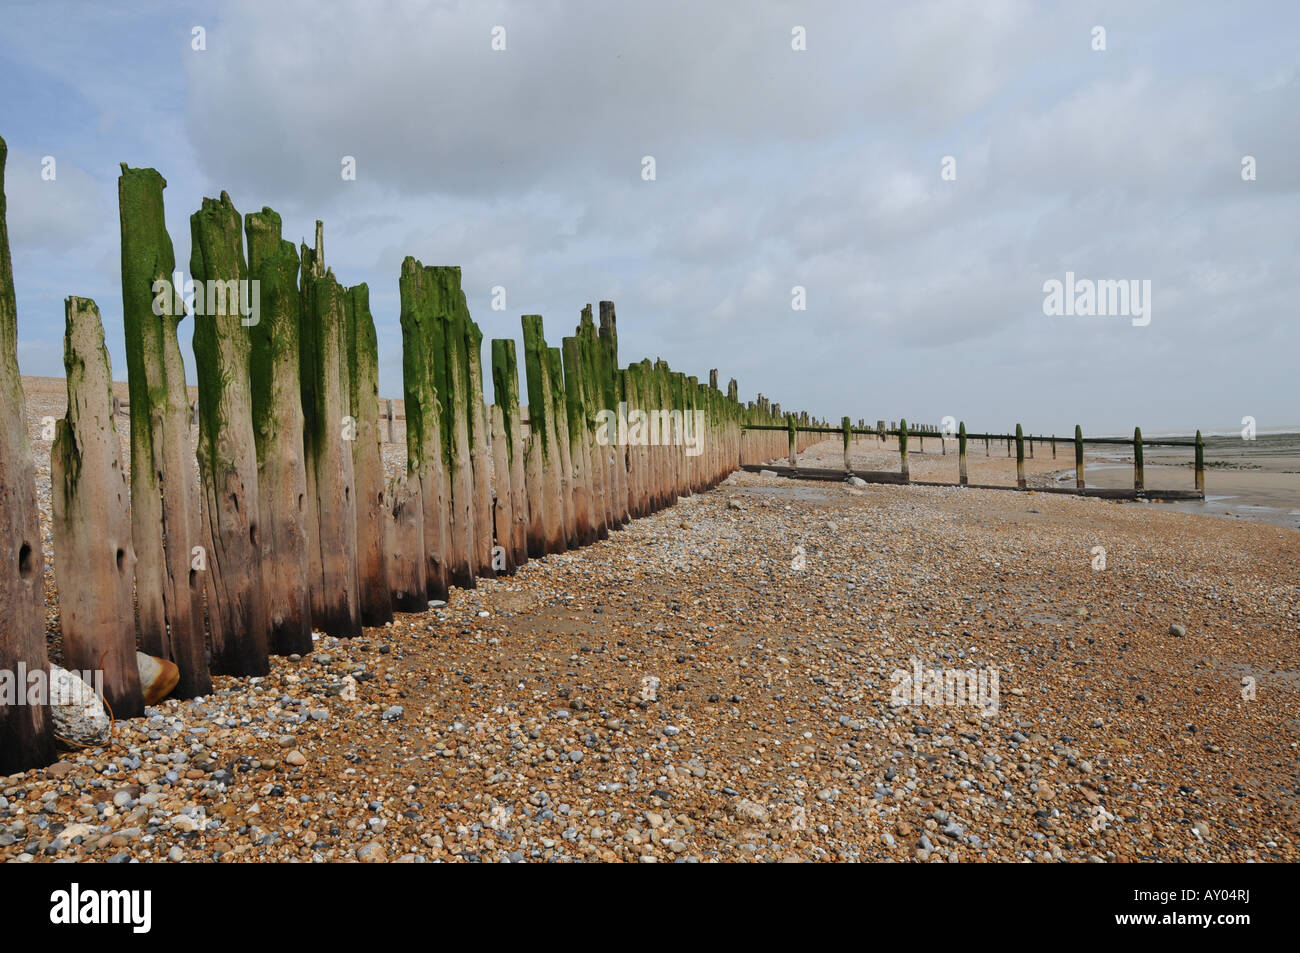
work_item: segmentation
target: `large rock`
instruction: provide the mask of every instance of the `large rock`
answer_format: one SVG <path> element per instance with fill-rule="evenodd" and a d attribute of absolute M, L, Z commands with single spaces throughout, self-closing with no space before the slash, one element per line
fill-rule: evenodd
<path fill-rule="evenodd" d="M 55 736 L 60 741 L 69 742 L 76 746 L 96 746 L 105 744 L 109 740 L 111 720 L 96 692 L 78 676 L 56 665 L 51 665 L 49 689 Z"/>
<path fill-rule="evenodd" d="M 177 666 L 171 661 L 154 657 L 137 651 L 136 657 L 145 705 L 154 705 L 169 695 L 178 683 L 180 674 Z"/>

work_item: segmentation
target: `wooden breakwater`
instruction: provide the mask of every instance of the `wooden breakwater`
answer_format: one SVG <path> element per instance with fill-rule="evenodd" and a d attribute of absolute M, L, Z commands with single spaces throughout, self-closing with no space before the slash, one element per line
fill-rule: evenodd
<path fill-rule="evenodd" d="M 762 465 L 744 460 L 742 468 L 749 471 L 769 470 L 783 476 L 804 479 L 842 481 L 853 476 L 870 483 L 904 484 L 930 486 L 964 486 L 979 489 L 1028 489 L 1025 472 L 1026 451 L 1032 460 L 1036 443 L 1057 458 L 1057 436 L 1026 435 L 1018 423 L 1014 433 L 968 433 L 962 421 L 952 436 L 930 425 L 910 428 L 904 418 L 896 426 L 879 421 L 876 428 L 852 427 L 845 416 L 839 428 L 802 423 L 790 414 L 784 424 L 744 424 L 742 442 L 753 439 L 767 447 L 776 432 L 787 434 L 786 465 Z M 1199 429 L 1192 440 L 1164 438 L 1144 439 L 1139 426 L 1131 439 L 1112 437 L 1084 437 L 1080 426 L 1076 425 L 1072 441 L 1075 472 L 1075 487 L 1033 487 L 1035 492 L 1062 493 L 1110 499 L 1177 501 L 1204 499 L 1204 442 Z M 1129 447 L 1133 454 L 1133 490 L 1087 487 L 1084 472 L 1084 448 L 1086 444 Z M 1148 488 L 1145 484 L 1144 447 L 1182 447 L 1193 450 L 1194 489 Z M 925 435 L 939 438 L 942 453 L 946 455 L 949 441 L 956 442 L 958 461 L 956 482 L 911 480 L 909 469 L 909 440 L 915 438 L 923 451 Z M 991 455 L 991 446 L 1005 444 L 1008 458 L 1014 452 L 1017 463 L 1017 486 L 968 483 L 968 449 L 971 441 L 983 441 L 985 456 Z M 896 437 L 900 463 L 898 471 L 865 470 L 853 468 L 850 457 L 851 440 L 862 436 L 875 438 L 882 446 L 887 437 Z M 832 434 L 842 437 L 844 453 L 844 469 L 799 467 L 798 454 L 805 444 L 803 437 L 814 434 L 823 439 Z"/>
<path fill-rule="evenodd" d="M 105 695 L 117 713 L 143 710 L 134 649 L 173 661 L 180 670 L 178 696 L 210 693 L 213 674 L 258 675 L 268 671 L 270 654 L 309 653 L 314 629 L 346 637 L 497 575 L 537 558 L 590 544 L 627 524 L 719 482 L 740 465 L 772 460 L 786 451 L 787 433 L 743 433 L 786 418 L 765 396 L 742 405 L 734 378 L 722 392 L 714 369 L 707 383 L 648 358 L 621 366 L 614 303 L 583 307 L 572 335 L 548 344 L 540 315 L 522 316 L 524 380 L 513 340 L 486 341 L 470 315 L 457 266 L 427 266 L 408 256 L 400 271 L 405 471 L 388 480 L 381 449 L 397 437 L 395 406 L 378 394 L 378 344 L 366 285 L 344 286 L 326 265 L 320 221 L 311 246 L 284 241 L 280 217 L 268 207 L 241 217 L 229 195 L 204 199 L 191 219 L 194 314 L 189 316 L 172 281 L 176 258 L 165 225 L 161 174 L 123 165 L 119 182 L 123 312 L 129 398 L 124 403 L 110 393 L 112 373 L 97 305 L 69 296 L 65 313 L 68 413 L 59 425 L 52 461 L 55 561 L 66 656 L 79 668 L 104 668 Z M 0 532 L 7 550 L 0 571 L 0 673 L 47 669 L 42 547 L 31 451 L 16 356 L 17 318 L 3 201 L 4 142 L 0 139 L 0 383 L 7 411 L 0 426 Z M 0 775 L 51 762 L 55 752 L 48 707 L 0 697 Z M 198 400 L 190 402 L 177 329 L 187 317 L 193 320 Z M 131 460 L 129 486 L 116 443 L 121 423 L 129 425 Z M 494 402 L 485 401 L 482 365 L 487 344 Z M 795 436 L 800 450 L 816 439 L 809 433 Z"/>

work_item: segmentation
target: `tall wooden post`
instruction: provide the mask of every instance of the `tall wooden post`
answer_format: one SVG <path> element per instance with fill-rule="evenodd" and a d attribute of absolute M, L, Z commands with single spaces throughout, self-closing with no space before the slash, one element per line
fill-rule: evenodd
<path fill-rule="evenodd" d="M 597 539 L 594 524 L 595 503 L 590 449 L 587 439 L 583 393 L 583 371 L 578 338 L 570 336 L 562 338 L 562 353 L 565 407 L 568 429 L 571 468 L 572 494 L 575 518 L 574 530 L 576 546 L 588 546 Z"/>
<path fill-rule="evenodd" d="M 193 487 L 194 447 L 190 431 L 190 410 L 177 328 L 185 313 L 182 298 L 171 283 L 175 266 L 174 249 L 166 230 L 162 194 L 166 184 L 162 176 L 153 169 L 130 169 L 123 163 L 119 184 L 124 333 L 129 385 L 132 535 L 136 553 L 136 599 L 141 649 L 146 653 L 173 661 L 181 672 L 175 695 L 186 699 L 211 692 L 201 598 L 207 559 L 195 551 L 200 541 L 197 500 Z"/>
<path fill-rule="evenodd" d="M 424 518 L 422 508 L 422 493 L 417 470 L 408 462 L 406 472 L 389 481 L 388 496 L 392 503 L 386 538 L 388 549 L 387 563 L 393 609 L 406 612 L 422 612 L 427 609 L 428 583 L 424 541 Z"/>
<path fill-rule="evenodd" d="M 1017 487 L 1020 489 L 1026 489 L 1024 442 L 1022 426 L 1018 423 L 1016 427 L 1015 437 L 1017 470 Z"/>
<path fill-rule="evenodd" d="M 325 271 L 320 241 L 315 251 L 302 247 L 302 298 L 304 314 L 301 339 L 304 445 L 310 518 L 309 527 L 311 576 L 309 589 L 314 624 L 328 634 L 340 637 L 359 637 L 361 630 L 356 528 L 357 512 L 351 440 L 355 437 L 355 421 L 345 421 L 351 407 L 347 369 L 345 292 L 331 271 Z"/>
<path fill-rule="evenodd" d="M 235 675 L 264 675 L 269 673 L 269 631 L 263 587 L 261 518 L 250 384 L 250 339 L 247 328 L 252 321 L 260 322 L 260 302 L 254 318 L 252 301 L 246 296 L 248 272 L 243 249 L 242 218 L 224 190 L 218 199 L 204 198 L 201 209 L 191 216 L 191 274 L 196 286 L 194 340 L 200 419 L 197 453 L 203 498 L 202 516 L 207 553 L 208 613 L 213 673 Z M 211 293 L 223 283 L 228 290 L 224 296 Z M 198 307 L 200 287 L 206 287 L 202 310 Z"/>
<path fill-rule="evenodd" d="M 98 308 L 92 300 L 70 297 L 65 302 L 64 362 L 67 375 L 68 406 L 64 419 L 58 421 L 51 453 L 52 528 L 65 668 L 76 671 L 103 670 L 103 692 L 116 718 L 136 717 L 145 711 L 136 655 L 133 598 L 135 557 L 128 511 L 128 487 L 122 465 L 118 435 L 111 412 L 111 368 Z"/>
<path fill-rule="evenodd" d="M 899 448 L 900 456 L 900 466 L 902 477 L 904 483 L 910 482 L 910 477 L 908 461 L 908 432 L 907 423 L 905 419 L 900 419 L 898 431 Z"/>
<path fill-rule="evenodd" d="M 1143 445 L 1140 427 L 1136 427 L 1134 431 L 1133 445 L 1134 455 L 1134 486 L 1135 492 L 1140 493 L 1144 491 L 1144 456 Z"/>
<path fill-rule="evenodd" d="M 494 478 L 492 519 L 489 525 L 493 540 L 491 569 L 495 572 L 513 573 L 516 569 L 512 539 L 514 523 L 510 478 L 510 467 L 503 414 L 497 403 L 487 407 L 492 451 Z"/>
<path fill-rule="evenodd" d="M 492 578 L 496 573 L 492 550 L 494 512 L 490 471 L 493 452 L 489 413 L 485 402 L 482 375 L 482 332 L 470 316 L 463 294 L 459 298 L 464 311 L 466 366 L 468 374 L 467 393 L 469 418 L 470 456 L 474 504 L 474 523 L 473 552 L 476 576 Z"/>
<path fill-rule="evenodd" d="M 595 425 L 598 411 L 603 408 L 601 357 L 602 352 L 591 306 L 587 305 L 582 310 L 579 324 L 575 330 L 576 352 L 580 370 L 579 404 L 582 414 L 580 422 L 587 455 L 590 495 L 590 520 L 592 529 L 598 539 L 607 538 L 611 519 L 610 486 L 611 478 L 610 457 L 596 441 Z"/>
<path fill-rule="evenodd" d="M 1083 438 L 1080 425 L 1076 425 L 1074 439 L 1075 457 L 1076 479 L 1076 488 L 1080 490 L 1085 489 L 1084 456 Z"/>
<path fill-rule="evenodd" d="M 963 421 L 959 425 L 959 484 L 964 486 L 968 485 L 967 452 L 967 432 Z"/>
<path fill-rule="evenodd" d="M 789 464 L 793 469 L 797 469 L 798 465 L 797 446 L 797 433 L 795 415 L 792 413 L 787 415 L 789 459 Z"/>
<path fill-rule="evenodd" d="M 306 654 L 312 651 L 312 627 L 309 595 L 308 516 L 303 439 L 300 338 L 302 310 L 298 285 L 299 253 L 293 243 L 282 238 L 281 216 L 265 206 L 260 213 L 247 214 L 244 223 L 248 254 L 248 270 L 259 305 L 259 323 L 250 327 L 250 388 L 254 437 L 257 453 L 264 598 L 268 616 L 270 652 L 281 655 Z"/>
<path fill-rule="evenodd" d="M 604 407 L 615 414 L 610 450 L 612 451 L 615 486 L 614 509 L 614 527 L 625 525 L 630 521 L 630 449 L 625 442 L 618 439 L 619 404 L 623 397 L 623 386 L 622 372 L 619 367 L 616 312 L 612 301 L 601 301 L 599 307 L 599 338 L 603 353 L 604 371 L 606 375 Z"/>
<path fill-rule="evenodd" d="M 17 359 L 17 313 L 6 214 L 4 180 L 7 146 L 0 138 L 0 396 L 5 410 L 0 416 L 0 544 L 5 548 L 0 572 L 0 671 L 16 674 L 22 666 L 29 671 L 48 671 L 41 527 L 35 482 L 35 469 L 29 442 L 25 399 Z M 55 759 L 52 716 L 45 704 L 12 704 L 0 702 L 0 776 L 46 765 Z M 27 686 L 14 686 L 15 693 Z"/>
<path fill-rule="evenodd" d="M 566 390 L 561 349 L 557 347 L 547 347 L 545 356 L 552 386 L 552 403 L 549 409 L 554 418 L 560 472 L 561 494 L 565 545 L 569 550 L 580 546 L 577 525 L 576 493 L 567 409 Z"/>
<path fill-rule="evenodd" d="M 478 532 L 474 518 L 478 508 L 472 453 L 471 421 L 475 411 L 470 390 L 470 375 L 467 345 L 468 311 L 461 286 L 461 268 L 453 266 L 429 266 L 433 297 L 433 312 L 441 330 L 441 365 L 438 369 L 438 395 L 442 404 L 443 456 L 448 482 L 449 582 L 461 588 L 475 588 Z"/>
<path fill-rule="evenodd" d="M 847 473 L 852 473 L 851 456 L 851 436 L 852 438 L 850 419 L 848 416 L 843 416 L 842 421 L 844 464 Z"/>
<path fill-rule="evenodd" d="M 552 382 L 550 376 L 548 352 L 543 333 L 542 315 L 522 315 L 521 320 L 524 343 L 530 431 L 538 443 L 535 468 L 542 483 L 541 503 L 536 516 L 542 518 L 545 550 L 530 552 L 535 557 L 565 551 L 564 515 L 556 422 L 553 410 Z M 529 467 L 529 484 L 534 467 Z"/>
<path fill-rule="evenodd" d="M 381 626 L 394 619 L 387 561 L 387 524 L 391 520 L 379 417 L 377 336 L 369 304 L 368 286 L 363 283 L 346 290 L 345 305 L 348 387 L 350 410 L 354 423 L 351 445 L 356 500 L 357 554 L 360 611 L 363 626 Z"/>
<path fill-rule="evenodd" d="M 403 364 L 403 386 L 407 455 L 406 492 L 420 494 L 419 515 L 423 525 L 418 538 L 426 578 L 420 596 L 445 601 L 449 594 L 449 535 L 444 416 L 445 408 L 445 346 L 442 325 L 437 312 L 431 271 L 410 255 L 403 260 L 399 282 Z M 417 537 L 408 528 L 400 532 L 407 559 L 413 556 Z M 400 526 L 414 517 L 415 507 L 409 503 L 393 518 Z M 404 581 L 401 590 L 407 592 L 411 583 Z"/>
<path fill-rule="evenodd" d="M 528 534 L 532 521 L 531 511 L 534 506 L 541 508 L 540 488 L 525 479 L 525 449 L 523 443 L 515 343 L 512 339 L 493 339 L 491 346 L 495 404 L 501 408 L 509 481 L 512 524 L 507 535 L 508 539 L 500 544 L 510 550 L 512 564 L 519 567 L 528 561 L 530 548 Z M 538 544 L 544 546 L 544 539 L 539 537 Z M 539 519 L 536 524 L 540 528 L 541 524 Z"/>
<path fill-rule="evenodd" d="M 1200 430 L 1198 430 L 1195 439 L 1195 456 L 1194 460 L 1195 478 L 1195 488 L 1201 495 L 1204 499 L 1205 490 L 1204 475 L 1205 477 L 1204 444 Z"/>

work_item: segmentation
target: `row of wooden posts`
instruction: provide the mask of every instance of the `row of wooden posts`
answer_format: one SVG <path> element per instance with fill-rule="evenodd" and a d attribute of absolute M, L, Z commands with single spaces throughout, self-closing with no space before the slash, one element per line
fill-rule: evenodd
<path fill-rule="evenodd" d="M 746 434 L 784 430 L 788 434 L 787 453 L 789 468 L 799 470 L 798 456 L 805 434 L 841 434 L 844 454 L 844 472 L 854 474 L 851 458 L 851 442 L 854 435 L 875 437 L 882 443 L 888 437 L 897 437 L 901 482 L 909 482 L 909 439 L 914 436 L 919 438 L 919 449 L 924 450 L 924 435 L 940 435 L 942 452 L 946 456 L 948 440 L 954 437 L 932 426 L 909 427 L 904 418 L 896 429 L 879 420 L 875 429 L 867 429 L 861 419 L 857 428 L 851 426 L 849 417 L 843 417 L 839 428 L 803 424 L 793 415 L 788 415 L 785 424 L 747 424 L 744 428 Z M 1147 491 L 1145 483 L 1144 448 L 1154 446 L 1192 448 L 1194 453 L 1194 491 L 1158 491 L 1168 498 L 1203 498 L 1205 469 L 1204 442 L 1199 429 L 1192 440 L 1168 438 L 1148 439 L 1143 437 L 1140 427 L 1135 428 L 1132 440 L 1114 437 L 1084 438 L 1081 426 L 1076 425 L 1073 440 L 1077 491 L 1085 491 L 1084 443 L 1124 446 L 1132 449 L 1134 494 L 1141 495 Z M 959 485 L 969 486 L 967 460 L 968 440 L 983 440 L 986 457 L 990 455 L 991 442 L 1005 443 L 1009 458 L 1014 448 L 1017 465 L 1017 489 L 1027 489 L 1025 466 L 1027 446 L 1029 460 L 1034 458 L 1034 443 L 1049 444 L 1053 458 L 1057 458 L 1057 436 L 1049 437 L 1026 435 L 1018 423 L 1014 434 L 968 433 L 962 421 L 955 432 L 959 458 Z"/>
<path fill-rule="evenodd" d="M 774 458 L 783 451 L 781 434 L 741 440 L 742 427 L 780 422 L 781 408 L 764 398 L 742 405 L 734 378 L 723 393 L 714 369 L 707 384 L 650 359 L 620 367 L 614 304 L 583 308 L 573 335 L 548 346 L 540 314 L 522 316 L 527 407 L 524 418 L 514 340 L 489 342 L 494 404 L 484 403 L 481 331 L 469 315 L 459 267 L 427 266 L 408 256 L 400 271 L 406 464 L 396 479 L 387 478 L 381 445 L 395 435 L 392 403 L 380 410 L 377 339 L 365 284 L 345 288 L 325 265 L 321 222 L 312 246 L 284 241 L 280 217 L 269 208 L 240 217 L 228 195 L 206 199 L 191 219 L 190 275 L 197 286 L 221 287 L 224 304 L 195 301 L 193 338 L 199 400 L 190 405 L 177 331 L 186 309 L 171 282 L 176 260 L 164 220 L 162 175 L 123 165 L 119 183 L 123 308 L 129 398 L 115 403 L 99 308 L 86 297 L 65 300 L 68 413 L 57 424 L 51 455 L 54 557 L 65 668 L 103 671 L 103 695 L 119 718 L 143 711 L 135 649 L 176 662 L 182 698 L 210 693 L 212 674 L 261 675 L 269 671 L 269 655 L 311 652 L 313 628 L 346 638 L 394 617 L 534 559 L 592 543 L 629 522 L 715 484 L 740 465 Z M 7 411 L 0 423 L 0 532 L 10 550 L 0 575 L 0 672 L 48 669 L 41 535 L 16 349 L 16 308 L 3 203 L 4 145 L 0 139 L 0 381 Z M 50 715 L 42 703 L 0 706 L 0 774 L 49 762 L 54 755 Z M 121 458 L 114 416 L 123 409 L 130 419 L 130 466 Z"/>

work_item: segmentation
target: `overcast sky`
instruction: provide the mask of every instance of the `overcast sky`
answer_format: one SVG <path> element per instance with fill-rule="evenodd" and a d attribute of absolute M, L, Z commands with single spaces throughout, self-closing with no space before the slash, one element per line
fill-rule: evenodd
<path fill-rule="evenodd" d="M 23 373 L 62 376 L 63 297 L 93 296 L 103 311 L 116 378 L 124 379 L 116 181 L 120 162 L 159 169 L 179 267 L 189 265 L 189 214 L 224 188 L 242 213 L 273 206 L 295 242 L 325 220 L 325 260 L 344 284 L 368 282 L 379 335 L 382 394 L 401 396 L 398 276 L 403 256 L 462 267 L 471 312 L 487 337 L 520 337 L 520 314 L 542 313 L 550 344 L 571 333 L 585 302 L 616 301 L 622 361 L 659 356 L 689 374 L 739 378 L 742 400 L 758 393 L 827 418 L 964 419 L 971 429 L 1108 432 L 1235 429 L 1251 414 L 1262 431 L 1300 425 L 1300 4 L 1277 2 L 813 2 L 374 2 L 333 13 L 321 2 L 113 3 L 5 2 L 0 17 L 0 131 L 10 148 L 6 177 Z M 1044 315 L 1045 281 L 1077 279 L 1151 281 L 1150 324 L 1136 327 L 1129 316 Z M 190 376 L 192 318 L 180 326 Z M 505 288 L 506 310 L 492 310 L 493 287 Z M 343 156 L 355 158 L 355 181 L 342 177 Z M 44 157 L 55 157 L 55 180 L 42 179 Z M 805 288 L 806 310 L 792 308 L 794 287 Z M 1243 179 L 1243 157 L 1254 156 L 1255 179 Z"/>

